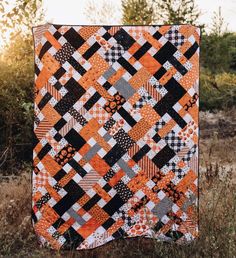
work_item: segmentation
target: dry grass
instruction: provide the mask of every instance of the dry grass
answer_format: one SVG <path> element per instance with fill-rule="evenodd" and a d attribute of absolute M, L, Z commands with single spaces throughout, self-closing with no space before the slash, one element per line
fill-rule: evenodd
<path fill-rule="evenodd" d="M 97 258 L 148 257 L 173 257 L 177 258 L 194 257 L 227 257 L 231 258 L 236 257 L 236 247 L 233 241 L 236 234 L 236 209 L 235 180 L 231 178 L 235 176 L 233 158 L 227 153 L 227 149 L 232 151 L 231 138 L 220 141 L 214 138 L 208 140 L 201 140 L 201 154 L 200 158 L 201 162 L 200 175 L 200 238 L 191 244 L 184 246 L 179 246 L 172 244 L 159 243 L 154 240 L 141 237 L 117 240 L 106 244 L 101 247 L 87 251 L 63 252 L 57 252 L 50 250 L 44 248 L 40 249 L 31 225 L 30 217 L 31 199 L 31 183 L 30 178 L 31 172 L 30 168 L 17 179 L 11 180 L 7 183 L 0 183 L 0 226 L 1 230 L 0 235 L 0 257 L 86 257 Z"/>

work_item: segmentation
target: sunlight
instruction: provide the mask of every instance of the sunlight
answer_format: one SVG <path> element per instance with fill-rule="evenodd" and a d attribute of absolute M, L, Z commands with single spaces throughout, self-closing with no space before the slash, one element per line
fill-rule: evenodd
<path fill-rule="evenodd" d="M 110 15 L 109 20 L 109 24 L 119 23 L 122 15 L 121 8 L 121 0 L 98 1 L 91 1 L 82 0 L 78 1 L 72 0 L 66 0 L 67 4 L 65 5 L 63 0 L 51 0 L 49 1 L 43 0 L 43 7 L 45 10 L 45 20 L 49 22 L 57 23 L 62 24 L 79 24 L 84 25 L 91 24 L 91 17 L 88 17 L 88 7 L 93 5 L 94 2 L 96 7 L 97 13 L 101 15 L 100 17 L 92 17 L 97 20 L 101 23 L 107 23 L 107 16 L 103 15 L 102 8 L 104 9 L 104 13 L 108 9 L 112 7 L 116 10 L 115 15 L 116 16 Z M 108 3 L 105 9 L 104 6 Z"/>
<path fill-rule="evenodd" d="M 0 50 L 3 50 L 5 46 L 9 43 L 11 34 L 13 30 L 9 29 L 6 31 L 2 32 L 1 28 L 0 31 Z M 10 11 L 14 6 L 15 4 L 15 0 L 13 0 L 9 2 L 5 2 L 4 7 L 6 13 Z M 2 15 L 0 12 L 0 20 L 2 19 Z"/>

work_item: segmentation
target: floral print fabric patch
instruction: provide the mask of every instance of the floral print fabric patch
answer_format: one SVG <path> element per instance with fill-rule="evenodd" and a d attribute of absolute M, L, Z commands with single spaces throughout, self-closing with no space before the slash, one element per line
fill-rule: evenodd
<path fill-rule="evenodd" d="M 34 229 L 42 246 L 48 246 L 54 249 L 89 249 L 100 246 L 114 239 L 141 236 L 154 238 L 158 241 L 175 241 L 179 243 L 189 242 L 198 236 L 198 169 L 199 51 L 200 29 L 191 25 L 114 26 L 58 25 L 49 23 L 32 28 L 34 43 L 35 76 L 33 168 L 32 175 L 32 220 Z"/>

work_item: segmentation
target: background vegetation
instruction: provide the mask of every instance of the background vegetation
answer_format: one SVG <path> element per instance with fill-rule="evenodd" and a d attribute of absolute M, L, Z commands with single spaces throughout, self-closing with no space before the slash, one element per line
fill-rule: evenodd
<path fill-rule="evenodd" d="M 113 257 L 144 257 L 235 257 L 236 252 L 233 237 L 235 233 L 235 168 L 236 102 L 236 32 L 228 32 L 220 10 L 213 15 L 210 31 L 206 31 L 206 24 L 199 24 L 198 19 L 201 13 L 192 0 L 179 0 L 177 6 L 175 0 L 152 1 L 144 0 L 122 0 L 123 13 L 122 24 L 153 24 L 190 23 L 200 26 L 202 31 L 200 57 L 201 62 L 200 91 L 201 144 L 200 175 L 200 196 L 204 196 L 200 202 L 201 224 L 201 239 L 190 246 L 179 247 L 156 243 L 145 239 L 116 241 L 94 251 L 81 253 L 84 257 Z M 38 250 L 37 242 L 31 227 L 30 217 L 31 191 L 31 169 L 33 126 L 34 69 L 33 54 L 33 40 L 30 26 L 45 23 L 41 0 L 16 0 L 14 7 L 9 9 L 7 0 L 1 0 L 0 5 L 0 28 L 1 38 L 10 37 L 0 55 L 0 173 L 0 215 L 0 257 L 64 257 L 66 255 L 45 250 Z M 116 12 L 110 4 L 106 10 L 94 8 L 96 1 L 90 0 L 85 11 L 94 25 L 96 21 L 102 23 L 101 16 L 108 20 Z M 67 253 L 66 257 L 72 257 L 79 254 Z"/>

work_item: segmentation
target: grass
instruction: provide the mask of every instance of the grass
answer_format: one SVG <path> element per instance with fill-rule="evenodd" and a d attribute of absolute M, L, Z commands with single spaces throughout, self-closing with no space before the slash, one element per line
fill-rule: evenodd
<path fill-rule="evenodd" d="M 8 181 L 0 183 L 0 230 L 0 257 L 61 257 L 116 258 L 143 257 L 152 258 L 163 257 L 180 258 L 218 257 L 231 258 L 236 257 L 236 246 L 234 242 L 234 238 L 236 234 L 236 203 L 234 162 L 230 156 L 227 160 L 227 151 L 235 147 L 231 145 L 236 140 L 232 138 L 221 140 L 214 137 L 209 140 L 205 139 L 200 141 L 201 150 L 200 155 L 200 176 L 199 180 L 200 186 L 200 237 L 191 244 L 181 246 L 174 244 L 170 244 L 157 242 L 153 239 L 149 239 L 142 237 L 115 240 L 104 245 L 91 250 L 62 252 L 55 251 L 44 248 L 39 248 L 36 237 L 33 231 L 30 218 L 31 198 L 31 169 L 29 168 L 19 177 Z"/>

